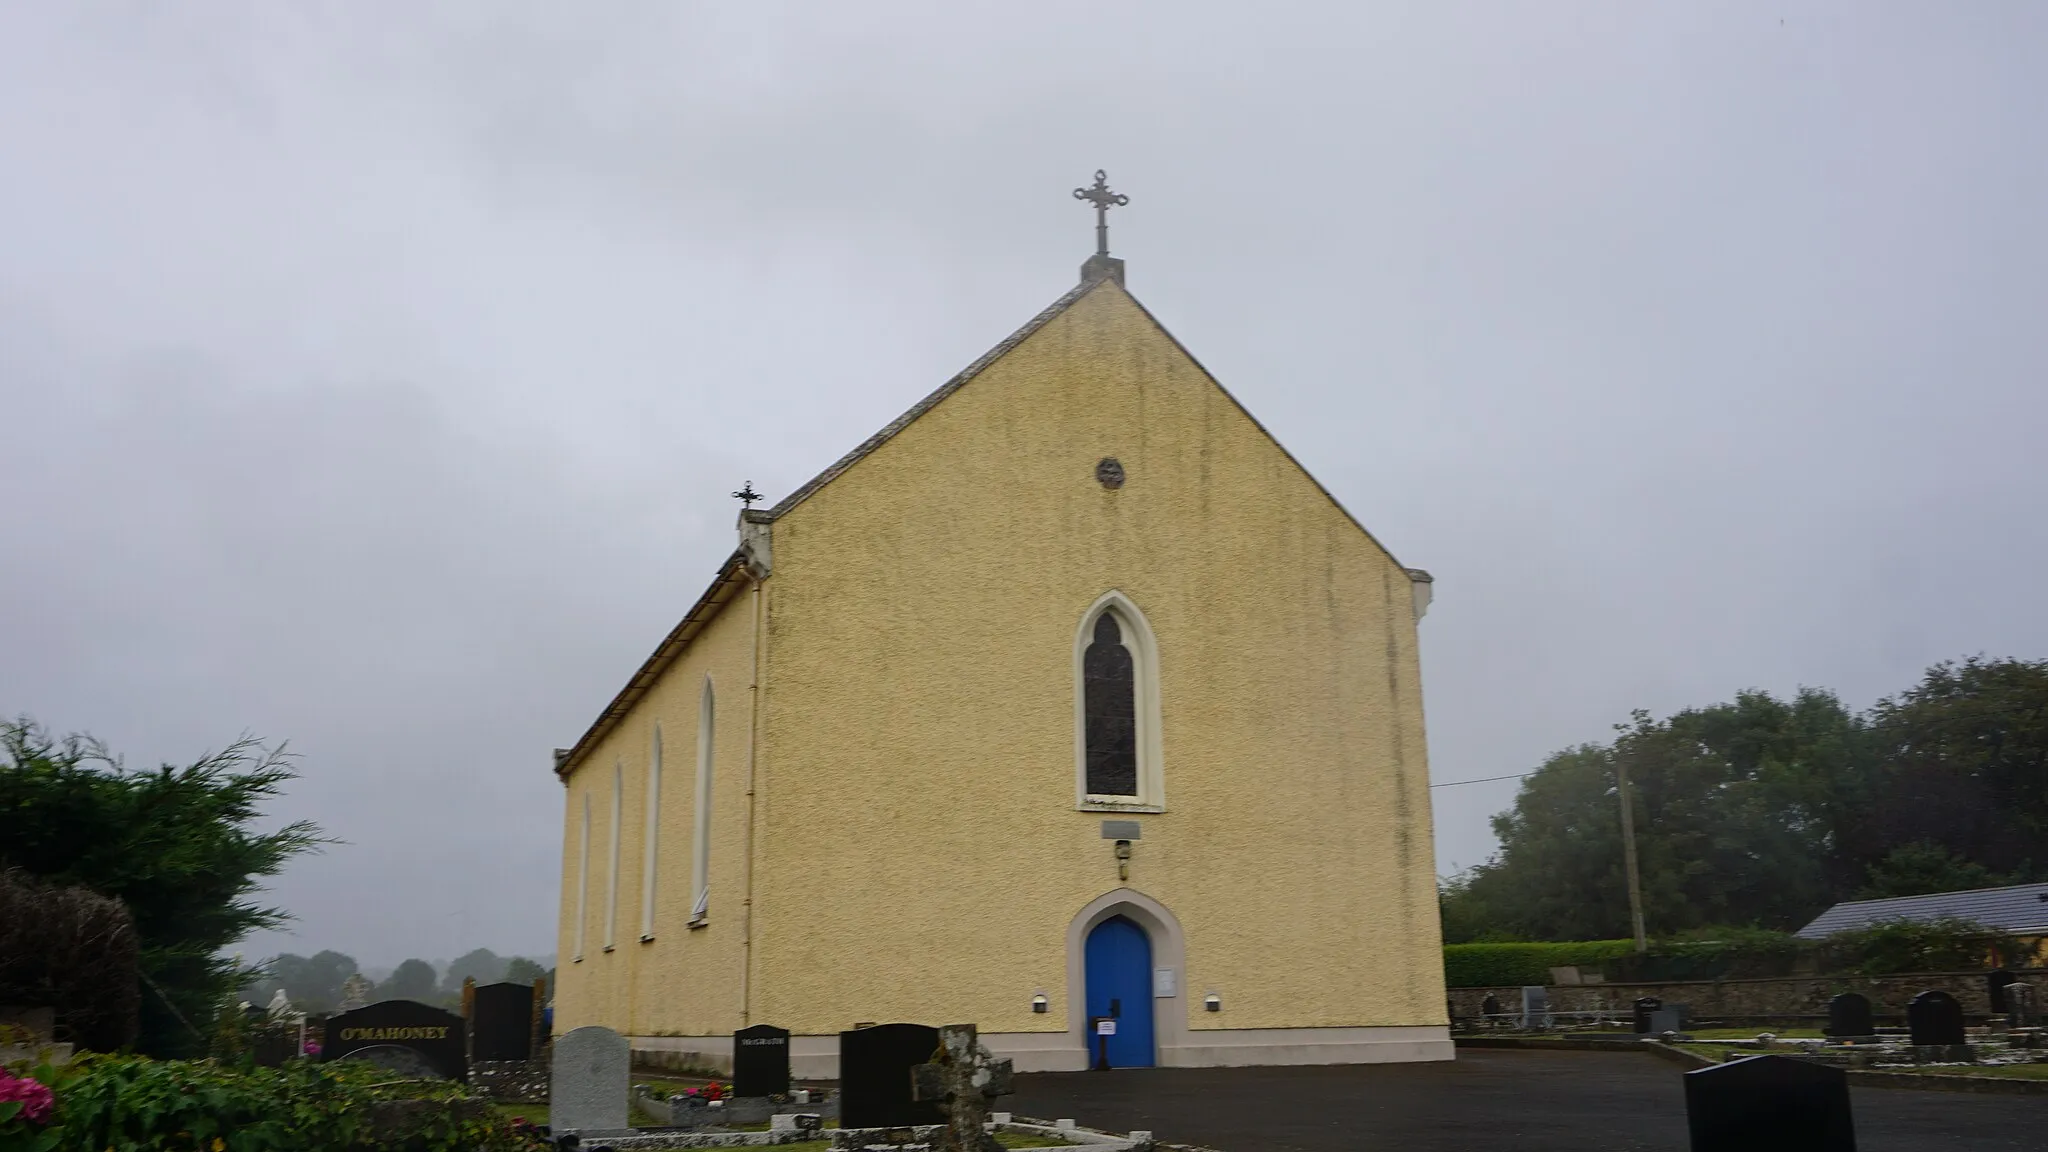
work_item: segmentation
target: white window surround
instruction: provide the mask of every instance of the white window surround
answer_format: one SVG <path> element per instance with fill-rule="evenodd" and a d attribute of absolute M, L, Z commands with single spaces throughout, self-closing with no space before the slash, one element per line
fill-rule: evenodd
<path fill-rule="evenodd" d="M 1136 605 L 1119 591 L 1111 590 L 1097 599 L 1083 615 L 1076 630 L 1073 657 L 1076 775 L 1076 805 L 1078 810 L 1148 813 L 1164 812 L 1165 802 L 1157 644 L 1148 622 Z M 1136 722 L 1137 796 L 1094 795 L 1087 792 L 1087 746 L 1084 663 L 1096 621 L 1106 612 L 1113 614 L 1119 625 L 1124 645 L 1133 656 L 1134 713 Z"/>
<path fill-rule="evenodd" d="M 608 872 L 608 885 L 605 918 L 603 951 L 610 952 L 615 948 L 616 936 L 622 816 L 623 762 L 615 762 L 612 794 Z"/>
<path fill-rule="evenodd" d="M 645 943 L 654 940 L 654 931 L 662 758 L 662 732 L 658 721 L 652 731 L 645 803 L 646 815 L 644 834 L 645 840 L 642 887 L 640 940 Z"/>
<path fill-rule="evenodd" d="M 575 907 L 574 962 L 581 962 L 584 957 L 587 922 L 587 902 L 590 855 L 590 829 L 591 823 L 590 800 L 588 792 L 584 791 L 581 798 L 580 844 Z"/>
<path fill-rule="evenodd" d="M 708 920 L 708 869 L 710 852 L 711 808 L 715 743 L 715 693 L 712 679 L 707 675 L 701 695 L 697 747 L 697 764 L 693 813 L 692 906 L 690 927 L 700 927 Z"/>

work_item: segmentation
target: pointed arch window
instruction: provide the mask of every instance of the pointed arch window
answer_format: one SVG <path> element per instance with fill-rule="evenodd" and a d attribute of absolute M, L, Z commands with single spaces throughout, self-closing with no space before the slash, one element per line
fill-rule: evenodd
<path fill-rule="evenodd" d="M 1075 650 L 1076 706 L 1077 798 L 1081 808 L 1128 811 L 1161 811 L 1164 803 L 1156 645 L 1148 622 L 1131 601 L 1118 592 L 1105 593 L 1084 615 L 1077 633 Z"/>
<path fill-rule="evenodd" d="M 690 927 L 702 926 L 708 919 L 710 841 L 715 741 L 715 694 L 712 681 L 707 676 L 701 693 L 697 748 L 697 759 L 693 813 L 692 902 Z"/>
<path fill-rule="evenodd" d="M 641 893 L 641 917 L 640 940 L 645 942 L 654 940 L 654 933 L 662 762 L 662 734 L 660 724 L 655 723 L 652 734 L 645 801 L 644 854 Z"/>
<path fill-rule="evenodd" d="M 573 960 L 580 963 L 584 957 L 587 926 L 587 900 L 589 883 L 591 815 L 590 798 L 587 789 L 581 796 L 581 810 L 579 856 L 575 905 L 575 920 Z"/>
<path fill-rule="evenodd" d="M 622 814 L 623 763 L 615 763 L 612 787 L 608 871 L 603 947 L 603 951 L 610 952 L 615 948 L 617 920 Z"/>

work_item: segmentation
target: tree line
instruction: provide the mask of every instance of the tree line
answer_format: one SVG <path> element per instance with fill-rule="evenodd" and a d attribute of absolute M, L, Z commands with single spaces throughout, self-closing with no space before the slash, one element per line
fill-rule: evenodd
<path fill-rule="evenodd" d="M 530 985 L 535 979 L 546 979 L 551 990 L 553 972 L 532 959 L 517 956 L 503 957 L 481 947 L 453 960 L 442 969 L 421 958 L 406 959 L 374 987 L 368 998 L 372 1002 L 397 998 L 451 1007 L 459 1002 L 464 981 L 472 978 L 479 985 L 503 981 Z M 361 971 L 354 958 L 334 950 L 323 950 L 307 958 L 286 952 L 260 965 L 260 974 L 242 987 L 241 999 L 255 1006 L 264 1007 L 280 989 L 297 1010 L 318 1014 L 334 1011 L 343 1002 L 345 981 Z"/>
<path fill-rule="evenodd" d="M 1936 664 L 1914 685 L 1858 714 L 1825 689 L 1804 688 L 1786 700 L 1758 690 L 1657 720 L 1640 710 L 1608 740 L 1558 751 L 1525 779 L 1512 807 L 1491 821 L 1501 846 L 1491 859 L 1440 885 L 1445 941 L 1610 939 L 1631 935 L 1617 780 L 1625 769 L 1631 786 L 1644 915 L 1650 934 L 1672 937 L 1736 928 L 1795 930 L 1834 902 L 2048 880 L 2048 661 L 1973 658 Z"/>

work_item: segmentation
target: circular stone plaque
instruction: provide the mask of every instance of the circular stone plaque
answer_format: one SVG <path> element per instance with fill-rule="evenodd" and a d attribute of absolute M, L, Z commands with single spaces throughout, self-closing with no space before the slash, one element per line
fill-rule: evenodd
<path fill-rule="evenodd" d="M 1105 457 L 1098 462 L 1095 471 L 1095 477 L 1101 485 L 1108 489 L 1118 489 L 1124 484 L 1125 472 L 1120 462 L 1115 457 Z"/>

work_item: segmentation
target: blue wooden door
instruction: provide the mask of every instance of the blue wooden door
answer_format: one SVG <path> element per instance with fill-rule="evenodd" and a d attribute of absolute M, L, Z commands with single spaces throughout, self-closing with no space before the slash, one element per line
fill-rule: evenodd
<path fill-rule="evenodd" d="M 1107 1053 L 1111 1067 L 1151 1067 L 1155 1062 L 1150 940 L 1139 926 L 1124 917 L 1114 917 L 1094 927 L 1085 944 L 1086 1015 L 1092 1020 L 1107 1017 L 1117 1020 L 1117 1032 L 1108 1038 Z M 1100 1048 L 1091 1024 L 1091 1059 Z"/>

